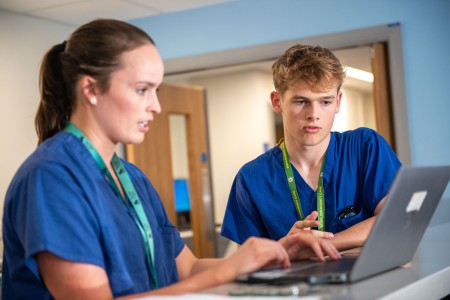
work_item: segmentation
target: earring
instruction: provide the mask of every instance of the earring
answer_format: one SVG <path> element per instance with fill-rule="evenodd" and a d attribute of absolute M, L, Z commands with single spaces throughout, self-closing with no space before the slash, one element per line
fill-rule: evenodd
<path fill-rule="evenodd" d="M 90 103 L 95 106 L 97 104 L 97 100 L 96 97 L 92 97 L 90 100 Z"/>

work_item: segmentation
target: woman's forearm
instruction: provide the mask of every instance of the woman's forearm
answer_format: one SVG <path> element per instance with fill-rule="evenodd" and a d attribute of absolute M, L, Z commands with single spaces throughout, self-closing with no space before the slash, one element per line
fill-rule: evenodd
<path fill-rule="evenodd" d="M 222 284 L 232 281 L 236 276 L 233 270 L 226 267 L 222 263 L 224 259 L 204 259 L 197 261 L 200 263 L 193 268 L 191 276 L 183 280 L 169 286 L 145 293 L 137 294 L 119 298 L 117 299 L 130 299 L 153 295 L 171 295 L 197 292 L 203 290 Z"/>

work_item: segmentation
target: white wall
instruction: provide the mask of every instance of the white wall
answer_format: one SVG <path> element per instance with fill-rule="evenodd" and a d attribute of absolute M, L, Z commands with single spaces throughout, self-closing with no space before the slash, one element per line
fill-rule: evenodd
<path fill-rule="evenodd" d="M 340 132 L 361 127 L 368 127 L 376 130 L 375 112 L 374 108 L 373 97 L 371 93 L 365 93 L 345 86 L 345 82 L 342 89 L 343 96 L 341 100 L 340 111 L 336 116 L 332 131 L 340 131 Z"/>
<path fill-rule="evenodd" d="M 237 172 L 242 165 L 263 153 L 265 142 L 270 147 L 275 146 L 275 119 L 270 103 L 270 92 L 274 89 L 271 72 L 247 71 L 235 71 L 217 75 L 213 74 L 204 75 L 190 74 L 170 76 L 164 80 L 173 84 L 204 86 L 207 92 L 207 104 L 209 139 L 211 155 L 211 162 L 216 225 L 222 222 L 232 182 Z M 342 88 L 343 94 L 340 112 L 337 114 L 333 130 L 338 131 L 343 131 L 363 126 L 375 129 L 375 116 L 372 93 L 360 91 L 347 86 L 345 82 Z"/>
<path fill-rule="evenodd" d="M 176 115 L 174 114 L 169 116 L 170 132 L 170 137 L 172 168 L 172 173 L 174 178 L 189 178 L 188 153 L 186 130 L 186 119 L 184 115 Z"/>
<path fill-rule="evenodd" d="M 215 208 L 215 222 L 221 224 L 233 179 L 240 167 L 246 162 L 263 153 L 264 149 L 264 143 L 268 143 L 270 147 L 274 146 L 275 134 L 274 118 L 270 103 L 269 93 L 273 88 L 271 74 L 257 71 L 249 71 L 230 75 L 207 76 L 194 79 L 190 83 L 205 87 L 207 92 L 207 108 L 210 144 L 214 204 Z"/>
<path fill-rule="evenodd" d="M 0 118 L 1 122 L 0 133 L 2 140 L 0 151 L 0 212 L 3 216 L 3 203 L 8 186 L 13 176 L 20 165 L 35 148 L 37 143 L 37 136 L 34 129 L 34 117 L 39 101 L 38 77 L 40 61 L 46 51 L 54 44 L 62 42 L 72 32 L 73 28 L 0 10 L 0 97 L 1 101 Z"/>
<path fill-rule="evenodd" d="M 52 46 L 65 40 L 75 28 L 7 12 L 0 10 L 0 98 L 3 104 L 0 112 L 2 144 L 0 148 L 0 214 L 3 215 L 3 201 L 10 182 L 18 168 L 36 147 L 37 138 L 34 126 L 34 118 L 39 102 L 38 74 L 41 60 L 46 51 Z M 254 71 L 250 76 L 249 72 L 234 75 L 226 78 L 198 78 L 190 83 L 203 86 L 208 89 L 208 116 L 213 178 L 216 222 L 221 223 L 232 181 L 239 168 L 246 162 L 263 153 L 264 142 L 273 147 L 275 137 L 273 116 L 270 104 L 269 94 L 272 88 L 271 74 Z M 226 149 L 220 145 L 235 145 Z"/>
<path fill-rule="evenodd" d="M 263 153 L 265 142 L 270 147 L 274 146 L 275 136 L 274 117 L 270 104 L 269 95 L 273 88 L 271 72 L 248 71 L 218 76 L 206 75 L 184 82 L 205 87 L 208 94 L 208 120 L 215 205 L 215 222 L 221 223 L 234 176 L 243 164 Z M 73 28 L 41 20 L 0 11 L 0 37 L 2 46 L 0 48 L 0 97 L 2 101 L 0 133 L 6 146 L 0 147 L 0 200 L 3 201 L 6 190 L 16 170 L 27 156 L 35 149 L 37 140 L 33 120 L 39 102 L 38 75 L 40 61 L 45 52 L 53 45 L 62 41 L 75 29 Z M 370 124 L 370 120 L 359 110 L 360 118 L 351 119 L 348 128 L 359 127 L 362 121 Z M 337 118 L 343 118 L 345 113 L 341 111 Z M 361 109 L 360 104 L 350 105 Z M 355 94 L 352 90 L 346 89 L 348 93 Z M 367 97 L 359 94 L 359 99 Z"/>

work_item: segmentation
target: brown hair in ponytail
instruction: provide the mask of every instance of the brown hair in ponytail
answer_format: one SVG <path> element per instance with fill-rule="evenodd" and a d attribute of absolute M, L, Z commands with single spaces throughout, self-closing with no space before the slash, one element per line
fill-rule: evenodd
<path fill-rule="evenodd" d="M 96 79 L 101 90 L 105 91 L 109 88 L 110 74 L 120 68 L 120 55 L 125 52 L 131 51 L 145 44 L 154 44 L 153 40 L 142 30 L 130 24 L 120 21 L 109 19 L 98 19 L 81 26 L 73 33 L 68 41 L 54 46 L 45 55 L 41 65 L 39 82 L 41 98 L 38 110 L 35 117 L 35 125 L 39 140 L 38 145 L 64 128 L 76 105 L 76 95 L 75 86 L 82 75 L 89 75 Z"/>

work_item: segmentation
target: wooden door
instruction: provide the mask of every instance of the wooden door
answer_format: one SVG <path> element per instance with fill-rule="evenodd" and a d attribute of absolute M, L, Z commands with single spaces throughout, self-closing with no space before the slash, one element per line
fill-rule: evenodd
<path fill-rule="evenodd" d="M 395 152 L 395 145 L 394 124 L 392 106 L 392 102 L 390 82 L 387 43 L 377 43 L 372 46 L 372 70 L 374 77 L 373 87 L 374 97 L 375 114 L 377 130 L 386 140 Z"/>
<path fill-rule="evenodd" d="M 209 152 L 208 145 L 205 100 L 205 92 L 203 88 L 185 87 L 164 84 L 159 87 L 158 96 L 162 109 L 161 114 L 155 116 L 154 120 L 150 125 L 150 130 L 143 143 L 136 145 L 128 145 L 126 149 L 127 160 L 137 165 L 149 178 L 161 197 L 169 218 L 177 226 L 177 221 L 174 202 L 174 194 L 170 134 L 170 115 L 180 115 L 184 116 L 186 127 L 187 154 L 191 205 L 191 211 L 190 216 L 193 235 L 193 251 L 197 257 L 203 258 L 208 257 L 215 257 L 215 241 L 216 237 L 214 225 L 214 215 L 211 186 Z"/>

